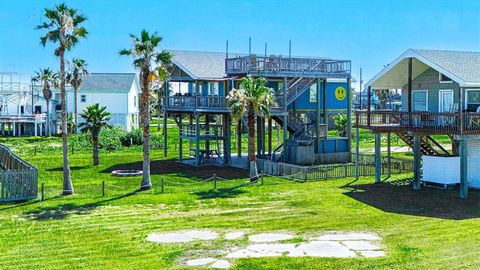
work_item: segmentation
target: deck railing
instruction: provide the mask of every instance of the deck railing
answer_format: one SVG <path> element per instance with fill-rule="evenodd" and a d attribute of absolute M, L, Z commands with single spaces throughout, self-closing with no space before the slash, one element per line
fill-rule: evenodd
<path fill-rule="evenodd" d="M 200 109 L 211 109 L 226 110 L 227 106 L 226 97 L 224 96 L 170 96 L 167 100 L 167 109 L 189 110 Z"/>
<path fill-rule="evenodd" d="M 460 125 L 459 114 L 455 113 L 410 112 L 390 111 L 372 111 L 369 113 L 366 111 L 356 111 L 356 127 L 371 129 L 381 131 L 409 131 L 436 134 L 460 134 L 464 133 L 473 134 L 480 134 L 480 113 L 465 113 L 464 116 L 463 125 Z"/>
<path fill-rule="evenodd" d="M 7 147 L 0 144 L 0 201 L 14 201 L 31 199 L 37 196 L 38 190 L 38 172 L 36 168 L 27 162 L 17 156 Z"/>
<path fill-rule="evenodd" d="M 253 72 L 268 73 L 280 72 L 300 74 L 323 75 L 329 74 L 333 77 L 341 77 L 350 74 L 351 66 L 351 62 L 347 60 L 339 60 L 316 58 L 308 58 L 272 56 L 259 56 L 252 55 L 248 56 L 243 56 L 225 59 L 226 74 L 237 74 Z"/>
<path fill-rule="evenodd" d="M 4 121 L 13 122 L 13 121 L 18 122 L 36 122 L 40 123 L 45 122 L 47 117 L 45 113 L 41 113 L 43 114 L 37 114 L 29 115 L 31 114 L 15 115 L 0 115 L 0 121 Z"/>

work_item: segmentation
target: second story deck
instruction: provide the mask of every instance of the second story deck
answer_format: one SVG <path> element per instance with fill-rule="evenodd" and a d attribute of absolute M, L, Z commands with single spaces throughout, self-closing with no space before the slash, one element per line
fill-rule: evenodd
<path fill-rule="evenodd" d="M 252 54 L 248 56 L 242 56 L 231 58 L 227 58 L 225 61 L 225 70 L 227 75 L 246 75 L 270 77 L 296 77 L 327 78 L 347 78 L 350 76 L 351 68 L 351 61 L 347 60 L 337 60 L 325 58 L 284 57 L 280 56 L 257 56 Z"/>

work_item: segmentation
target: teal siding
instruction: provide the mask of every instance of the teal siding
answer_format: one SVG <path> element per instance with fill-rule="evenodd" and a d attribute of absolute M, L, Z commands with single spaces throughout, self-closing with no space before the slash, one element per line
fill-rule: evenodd
<path fill-rule="evenodd" d="M 459 93 L 459 86 L 456 82 L 450 83 L 439 83 L 439 72 L 431 68 L 430 68 L 412 80 L 412 90 L 428 90 L 428 112 L 439 112 L 439 96 L 440 90 L 446 90 L 450 89 L 454 91 L 454 103 L 458 103 Z M 402 90 L 402 111 L 408 111 L 408 98 L 407 85 L 405 85 Z"/>

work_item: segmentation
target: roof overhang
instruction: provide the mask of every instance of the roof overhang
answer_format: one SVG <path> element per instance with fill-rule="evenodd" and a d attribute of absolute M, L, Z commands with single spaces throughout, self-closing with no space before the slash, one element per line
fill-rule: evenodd
<path fill-rule="evenodd" d="M 416 78 L 430 67 L 450 78 L 462 87 L 473 87 L 480 86 L 480 83 L 472 83 L 466 82 L 462 79 L 414 51 L 414 50 L 409 49 L 387 66 L 379 73 L 366 83 L 365 87 L 370 87 L 373 89 L 399 89 L 408 83 L 408 59 L 413 57 L 412 72 L 412 78 Z"/>

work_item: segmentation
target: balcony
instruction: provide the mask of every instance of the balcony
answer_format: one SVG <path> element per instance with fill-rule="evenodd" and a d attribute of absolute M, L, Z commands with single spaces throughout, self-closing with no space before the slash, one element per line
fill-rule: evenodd
<path fill-rule="evenodd" d="M 480 113 L 463 113 L 463 120 L 458 113 L 442 113 L 418 112 L 380 111 L 357 111 L 355 125 L 360 128 L 369 129 L 376 132 L 404 132 L 408 131 L 417 133 L 430 134 L 443 134 L 447 135 L 458 134 L 471 135 L 480 134 Z"/>
<path fill-rule="evenodd" d="M 226 74 L 231 75 L 241 75 L 246 74 L 254 76 L 286 77 L 293 76 L 309 77 L 316 78 L 320 77 L 327 78 L 348 78 L 350 75 L 351 65 L 351 61 L 345 60 L 339 60 L 316 58 L 286 58 L 279 56 L 270 56 L 268 57 L 251 55 L 225 59 L 225 66 Z"/>
<path fill-rule="evenodd" d="M 183 111 L 216 112 L 228 112 L 227 104 L 225 96 L 171 96 L 167 98 L 166 108 L 170 111 Z"/>

